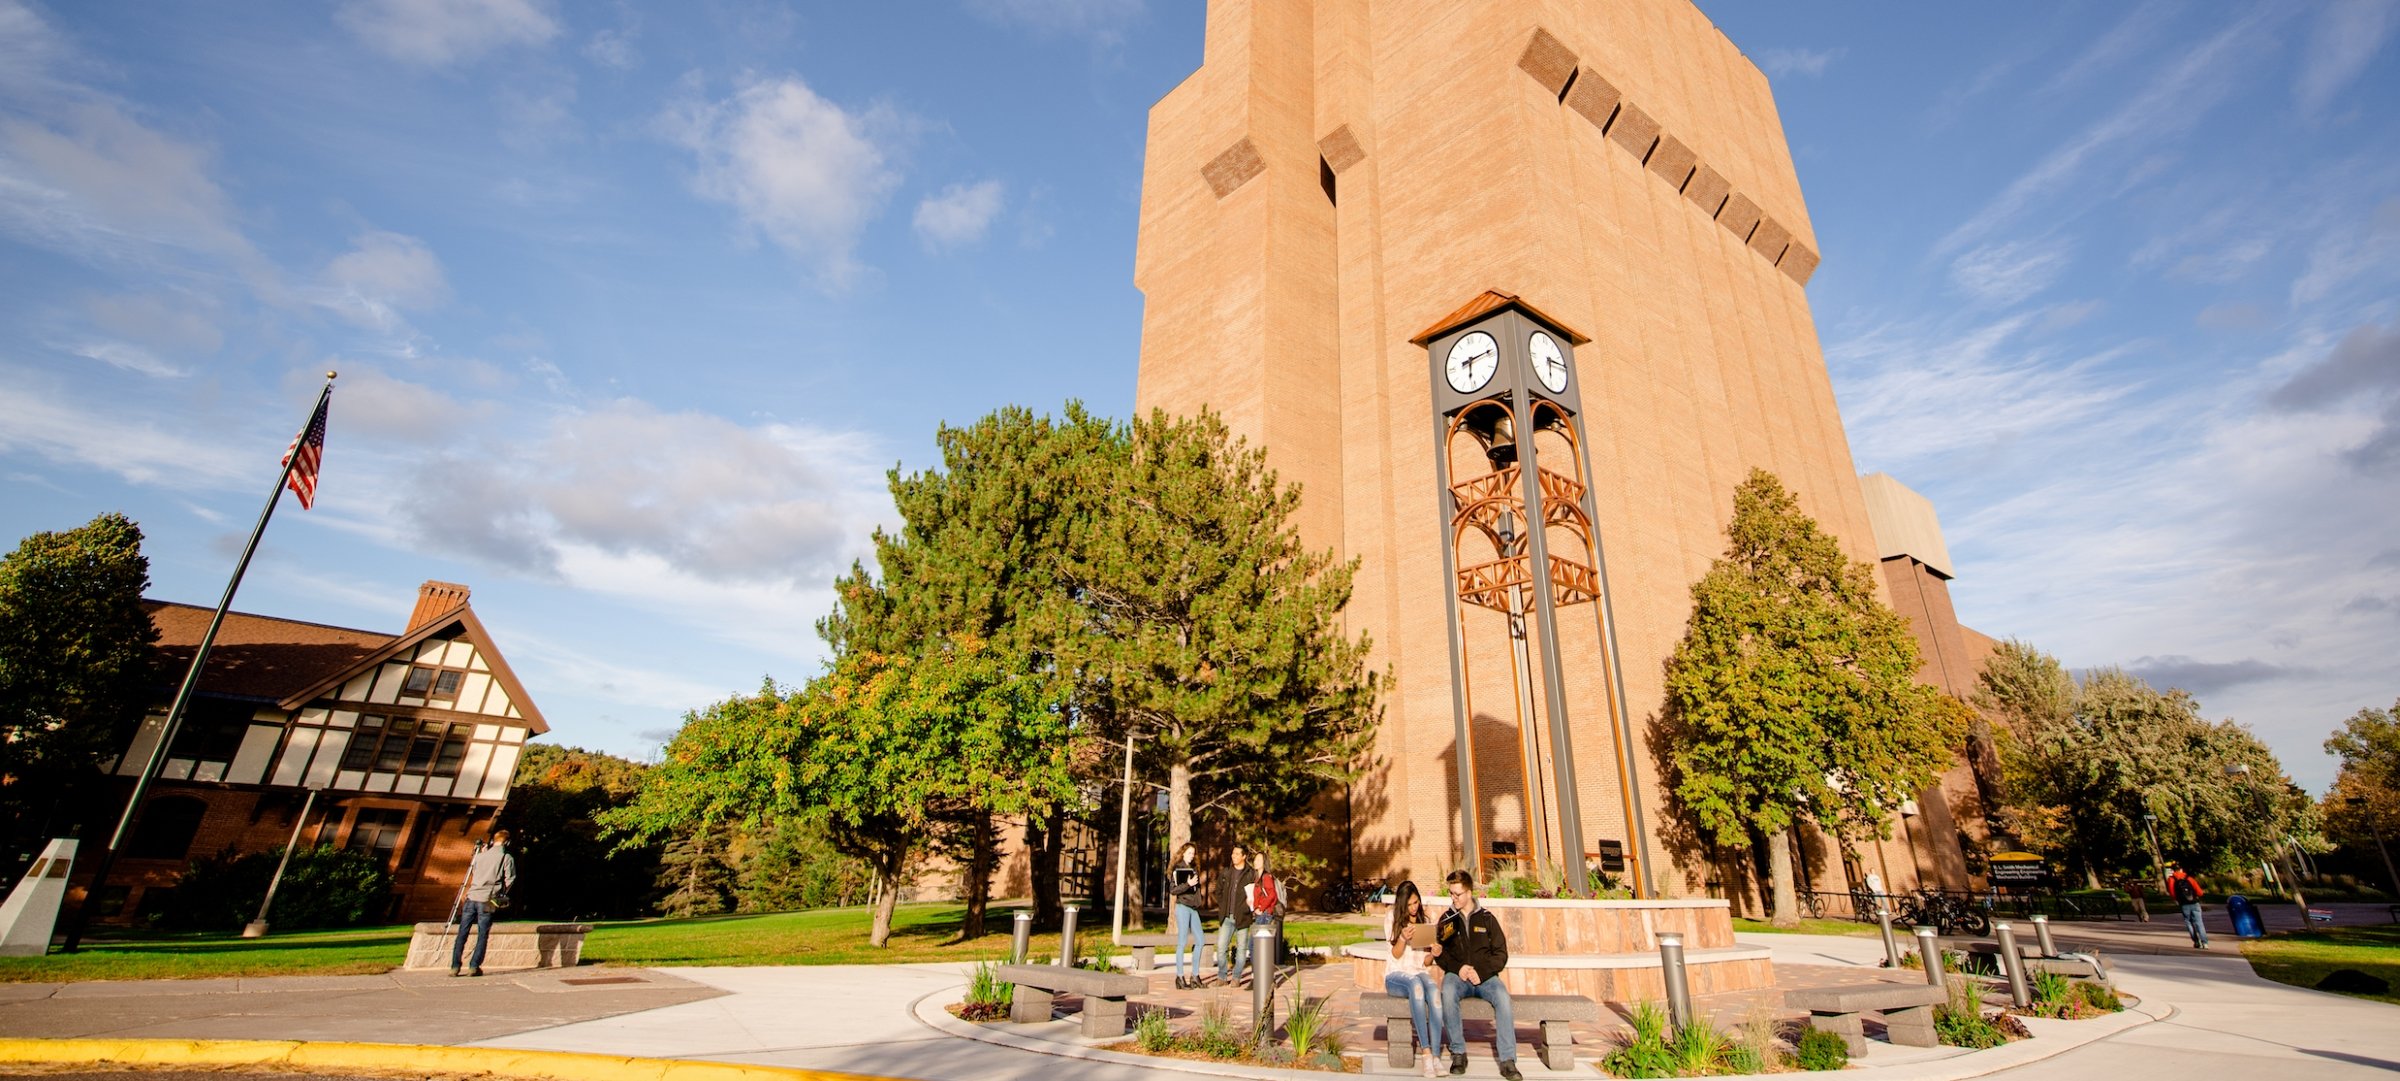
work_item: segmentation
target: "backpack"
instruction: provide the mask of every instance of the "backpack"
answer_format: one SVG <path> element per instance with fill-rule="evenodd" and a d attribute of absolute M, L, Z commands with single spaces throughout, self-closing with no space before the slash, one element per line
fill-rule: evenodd
<path fill-rule="evenodd" d="M 2178 904 L 2186 904 L 2198 901 L 2200 892 L 2195 881 L 2189 875 L 2179 874 L 2172 877 L 2169 882 L 2171 895 Z"/>
<path fill-rule="evenodd" d="M 1274 913 L 1279 905 L 1279 899 L 1276 880 L 1272 873 L 1262 874 L 1253 888 L 1252 905 L 1254 912 L 1264 915 Z"/>

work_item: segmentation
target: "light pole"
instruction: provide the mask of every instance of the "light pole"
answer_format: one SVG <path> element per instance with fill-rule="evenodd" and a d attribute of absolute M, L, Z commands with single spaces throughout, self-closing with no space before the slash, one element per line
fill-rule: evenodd
<path fill-rule="evenodd" d="M 1129 840 L 1130 810 L 1133 781 L 1134 740 L 1129 730 L 1126 736 L 1117 866 L 1116 871 L 1116 893 L 1112 932 L 1112 944 L 1122 944 L 1125 899 L 1127 891 L 1127 847 Z"/>
<path fill-rule="evenodd" d="M 301 831 L 307 820 L 315 798 L 325 787 L 321 784 L 308 786 L 304 802 L 263 899 L 257 917 L 243 928 L 242 938 L 262 938 L 268 931 L 267 915 Z"/>
<path fill-rule="evenodd" d="M 2373 809 L 2365 798 L 2360 796 L 2345 797 L 2345 804 L 2357 809 L 2367 822 L 2378 853 L 2386 869 L 2388 882 L 2396 891 L 2400 891 L 2400 872 L 2395 871 L 2391 855 L 2383 840 Z"/>
<path fill-rule="evenodd" d="M 2153 813 L 2146 811 L 2143 815 L 2146 835 L 2153 862 L 2153 872 L 2162 890 L 2162 894 L 2171 894 L 2155 829 L 2156 817 Z"/>

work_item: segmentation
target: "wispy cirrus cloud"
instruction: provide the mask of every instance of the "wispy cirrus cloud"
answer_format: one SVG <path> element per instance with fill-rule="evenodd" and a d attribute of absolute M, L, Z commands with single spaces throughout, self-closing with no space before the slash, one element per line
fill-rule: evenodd
<path fill-rule="evenodd" d="M 559 33 L 559 24 L 546 5 L 535 0 L 352 0 L 338 9 L 337 20 L 368 46 L 395 59 L 431 67 L 472 60 L 507 46 L 544 44 Z"/>
<path fill-rule="evenodd" d="M 945 251 L 978 243 L 986 236 L 993 221 L 1001 211 L 1004 199 L 1003 185 L 997 179 L 947 185 L 941 192 L 921 200 L 914 214 L 913 225 L 922 243 L 930 250 Z"/>
<path fill-rule="evenodd" d="M 2315 6 L 2317 17 L 2295 77 L 2293 96 L 2301 115 L 2313 117 L 2324 112 L 2338 94 L 2355 81 L 2390 38 L 2396 26 L 2400 26 L 2400 5 L 2390 0 L 2329 0 Z"/>
<path fill-rule="evenodd" d="M 1846 54 L 1847 50 L 1841 47 L 1823 49 L 1771 48 L 1760 51 L 1758 59 L 1759 65 L 1770 77 L 1780 78 L 1791 76 L 1821 76 L 1829 66 Z"/>

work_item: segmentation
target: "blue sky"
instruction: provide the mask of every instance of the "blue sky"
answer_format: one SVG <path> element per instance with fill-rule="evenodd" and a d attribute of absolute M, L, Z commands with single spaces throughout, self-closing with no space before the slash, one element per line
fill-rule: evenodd
<path fill-rule="evenodd" d="M 828 583 L 890 515 L 882 471 L 930 464 L 932 430 L 1008 403 L 1129 410 L 1142 303 L 1130 280 L 1146 108 L 1199 64 L 1202 7 L 1191 0 L 926 0 L 886 5 L 449 0 L 97 5 L 0 1 L 0 531 L 11 537 L 124 509 L 148 530 L 156 596 L 211 602 L 323 370 L 341 369 L 319 507 L 281 509 L 240 607 L 333 623 L 396 629 L 423 578 L 462 581 L 565 742 L 647 755 L 688 709 L 771 676 L 795 682 L 815 672 Z M 1960 616 L 1989 634 L 2024 636 L 2080 668 L 2115 663 L 2198 692 L 2207 714 L 2251 723 L 2312 788 L 2332 776 L 2318 743 L 2349 712 L 2400 694 L 2400 120 L 2392 2 L 2317 4 L 2068 4 L 2037 9 L 1708 3 L 1702 6 L 1771 77 L 1826 262 L 1809 289 L 1861 471 L 1887 470 L 1937 502 L 1956 564 Z"/>

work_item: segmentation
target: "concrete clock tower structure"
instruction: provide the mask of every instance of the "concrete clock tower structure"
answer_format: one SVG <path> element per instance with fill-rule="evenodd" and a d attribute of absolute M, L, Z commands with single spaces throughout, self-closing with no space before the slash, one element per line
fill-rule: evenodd
<path fill-rule="evenodd" d="M 1557 867 L 1579 852 L 1667 895 L 1702 894 L 1719 875 L 1704 853 L 1661 839 L 1659 775 L 1646 736 L 1663 700 L 1662 664 L 1685 628 L 1690 586 L 1720 552 L 1733 489 L 1754 466 L 1774 472 L 1859 561 L 1879 555 L 1803 290 L 1819 255 L 1766 76 L 1686 0 L 1209 0 L 1204 65 L 1152 108 L 1135 277 L 1146 298 L 1137 407 L 1218 412 L 1303 490 L 1302 539 L 1363 562 L 1347 619 L 1394 674 L 1372 772 L 1353 793 L 1358 871 L 1433 878 L 1446 868 L 1510 857 Z M 1838 854 L 1803 859 L 1813 878 L 1839 886 Z"/>

